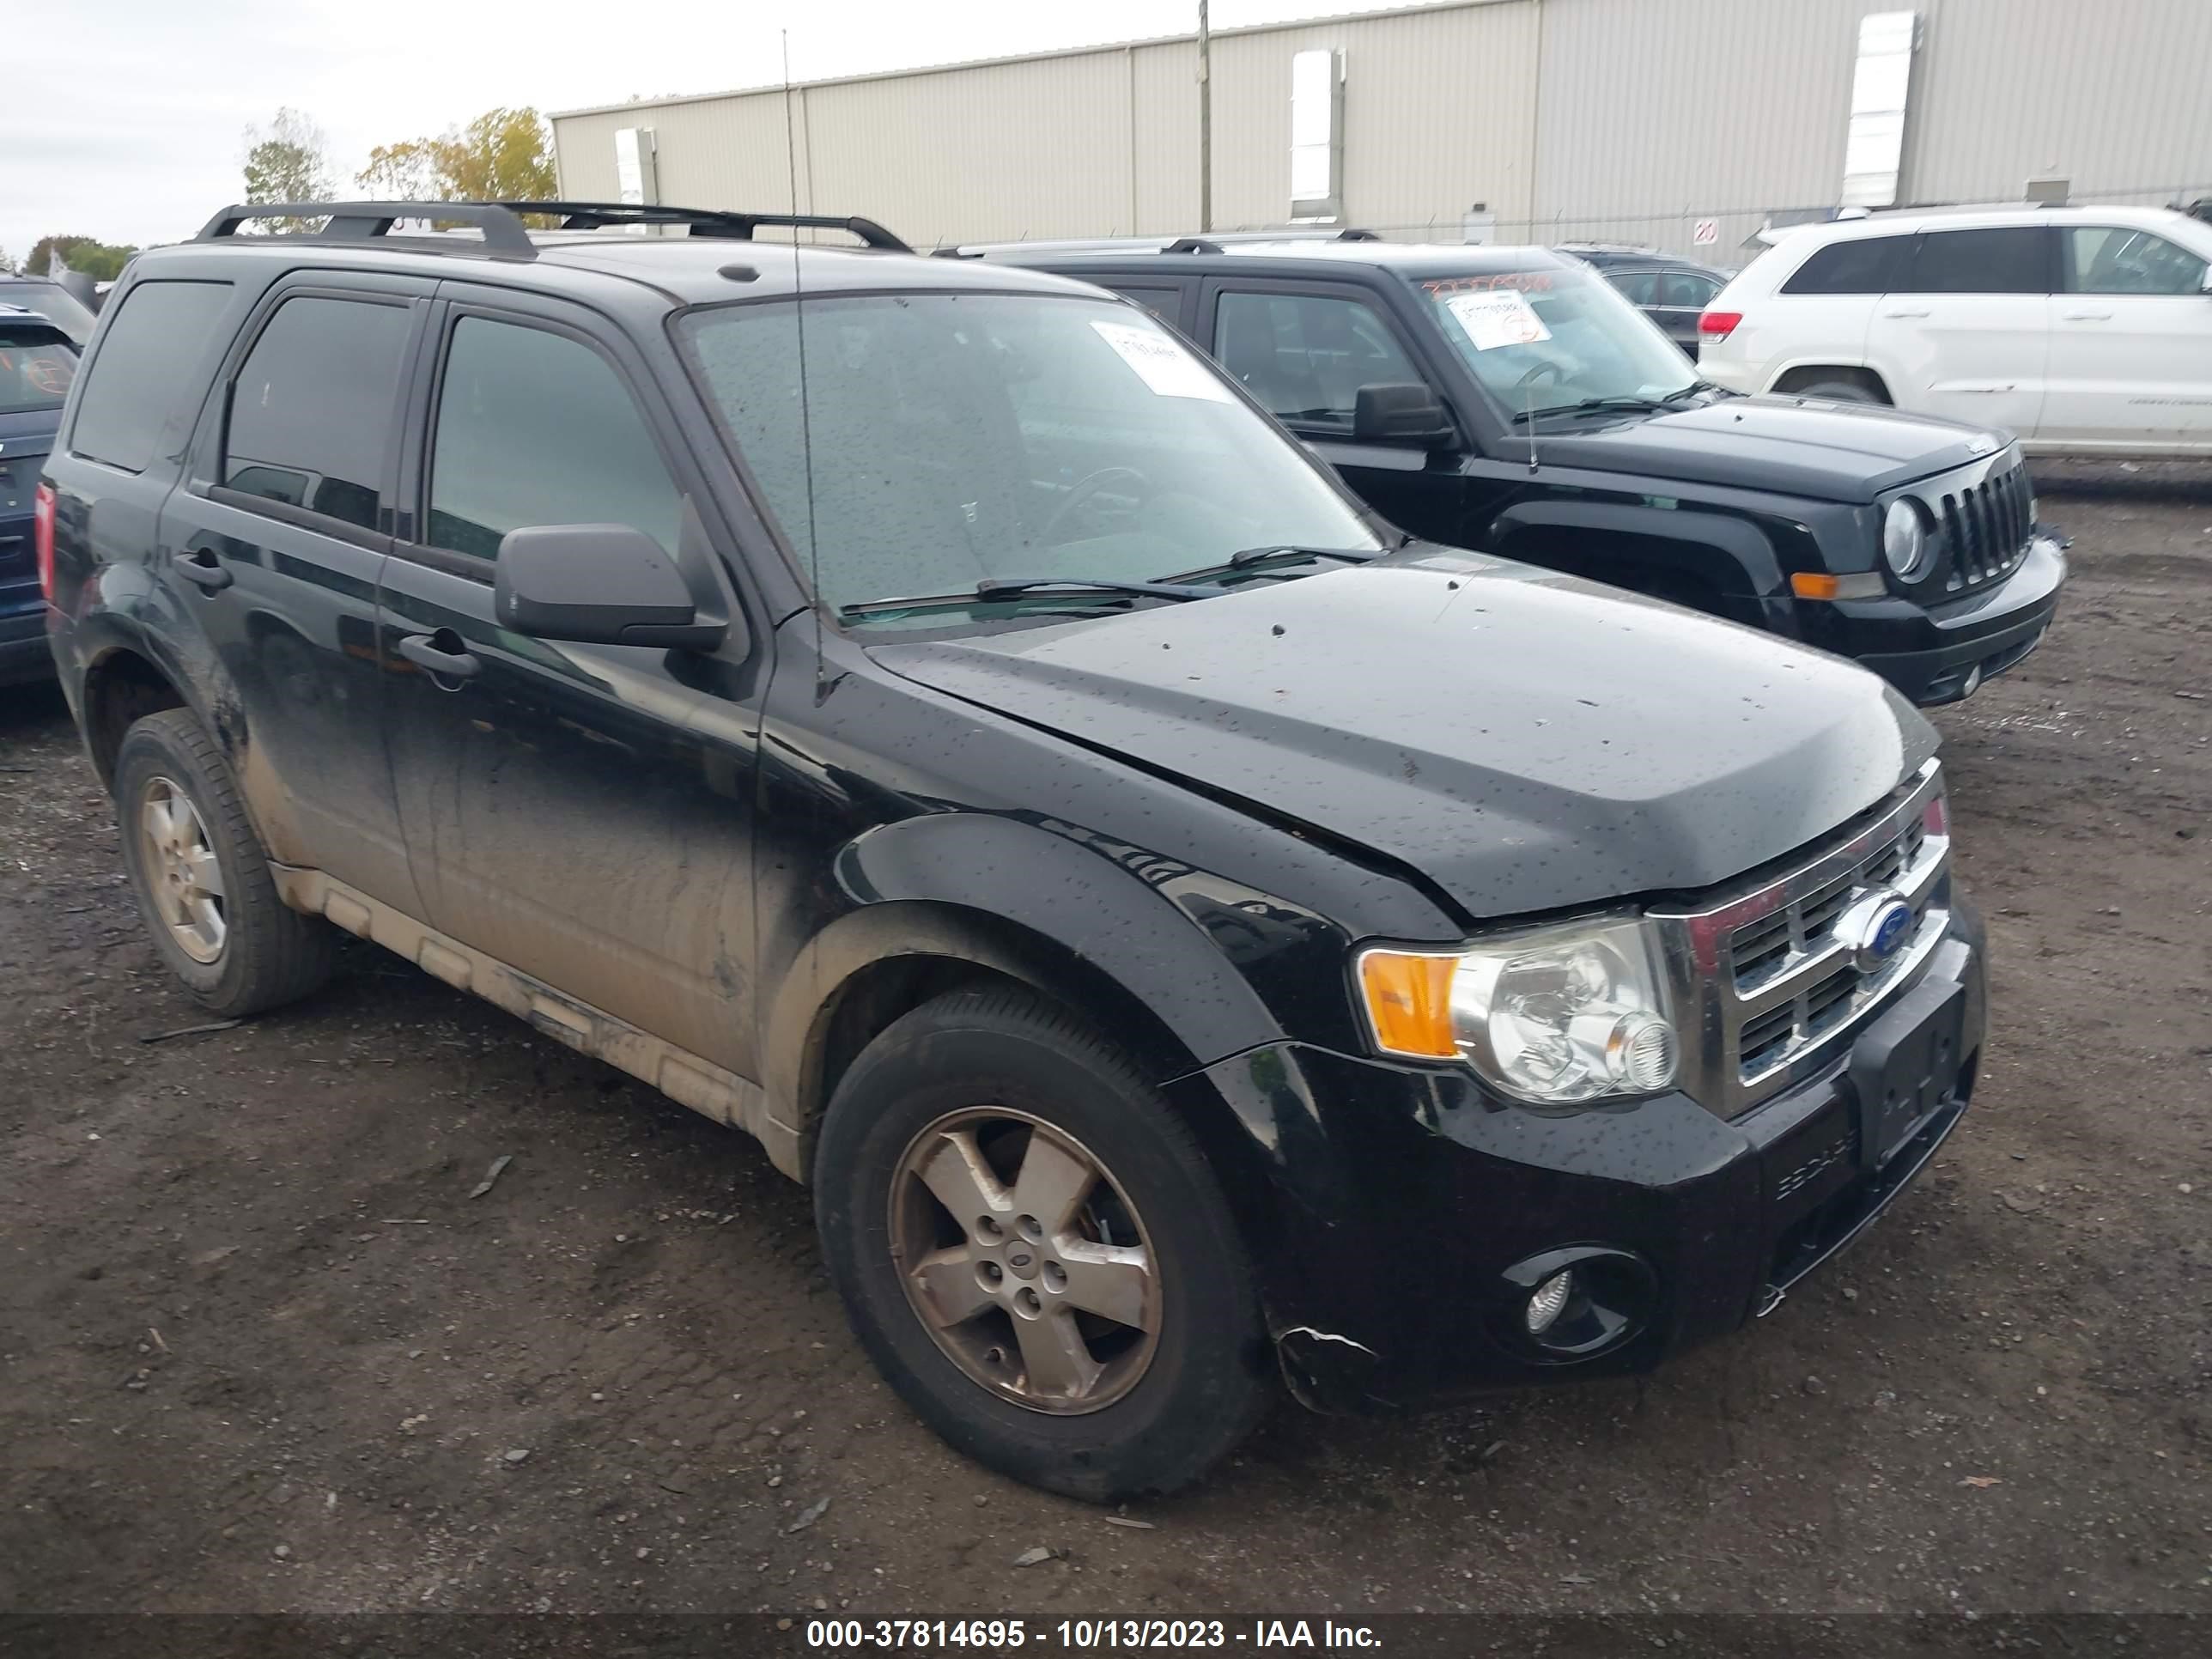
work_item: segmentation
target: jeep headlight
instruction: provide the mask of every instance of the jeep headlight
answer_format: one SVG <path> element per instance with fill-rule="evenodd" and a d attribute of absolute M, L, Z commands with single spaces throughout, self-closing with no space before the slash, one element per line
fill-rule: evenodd
<path fill-rule="evenodd" d="M 1883 519 L 1883 560 L 1899 580 L 1911 583 L 1926 575 L 1932 546 L 1922 510 L 1911 498 L 1902 497 L 1892 502 Z"/>
<path fill-rule="evenodd" d="M 1371 946 L 1358 957 L 1358 981 L 1375 1042 L 1386 1054 L 1412 1058 L 1464 1060 L 1492 1085 L 1514 1098 L 1538 1104 L 1574 1103 L 1607 1097 L 1650 1094 L 1669 1086 L 1675 1074 L 1679 1047 L 1657 949 L 1649 926 L 1639 918 L 1614 916 L 1516 933 L 1448 951 L 1413 951 Z"/>

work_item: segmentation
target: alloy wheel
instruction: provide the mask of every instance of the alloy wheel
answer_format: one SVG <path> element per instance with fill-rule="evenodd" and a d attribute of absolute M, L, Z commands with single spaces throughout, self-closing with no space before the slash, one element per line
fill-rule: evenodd
<path fill-rule="evenodd" d="M 149 779 L 142 793 L 137 817 L 141 864 L 154 906 L 179 948 L 196 963 L 212 963 L 221 956 L 228 933 L 223 876 L 204 821 L 188 795 L 170 778 L 158 775 Z"/>
<path fill-rule="evenodd" d="M 1097 1411 L 1121 1398 L 1140 1380 L 1154 1358 L 1160 1325 L 1161 1293 L 1152 1249 L 1137 1212 L 1100 1161 L 1071 1136 L 1029 1115 L 994 1105 L 949 1113 L 916 1135 L 896 1166 L 890 1199 L 890 1234 L 899 1274 L 912 1308 L 939 1347 L 969 1378 L 1026 1409 L 1065 1416 Z"/>

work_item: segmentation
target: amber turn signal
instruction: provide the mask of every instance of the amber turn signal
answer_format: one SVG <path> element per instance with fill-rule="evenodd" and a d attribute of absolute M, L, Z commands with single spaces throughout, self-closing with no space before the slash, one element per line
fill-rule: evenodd
<path fill-rule="evenodd" d="M 1452 977 L 1459 959 L 1454 956 L 1422 955 L 1372 949 L 1359 957 L 1358 973 L 1362 994 L 1378 1046 L 1389 1053 L 1425 1058 L 1454 1059 L 1459 1054 L 1453 1036 L 1449 1004 Z"/>

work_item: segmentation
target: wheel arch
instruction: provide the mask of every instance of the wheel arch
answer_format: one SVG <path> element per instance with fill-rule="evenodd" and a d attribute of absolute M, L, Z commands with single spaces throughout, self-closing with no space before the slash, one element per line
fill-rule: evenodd
<path fill-rule="evenodd" d="M 1859 385 L 1882 403 L 1894 407 L 1895 398 L 1886 379 L 1878 369 L 1863 362 L 1822 361 L 1796 363 L 1780 371 L 1771 380 L 1768 390 L 1778 396 L 1799 395 L 1806 388 L 1827 381 Z"/>
<path fill-rule="evenodd" d="M 1638 584 L 1606 573 L 1654 572 L 1662 577 L 1700 586 L 1711 595 L 1711 613 L 1759 627 L 1771 626 L 1761 601 L 1784 592 L 1787 582 L 1773 544 L 1759 526 L 1743 518 L 1720 514 L 1617 502 L 1539 499 L 1516 502 L 1493 520 L 1487 544 L 1503 556 L 1522 559 L 1633 587 Z"/>
<path fill-rule="evenodd" d="M 112 790 L 116 761 L 125 736 L 133 723 L 149 714 L 173 708 L 192 708 L 178 678 L 163 668 L 151 654 L 132 644 L 116 642 L 88 663 L 79 698 L 82 727 L 87 748 L 102 786 Z"/>

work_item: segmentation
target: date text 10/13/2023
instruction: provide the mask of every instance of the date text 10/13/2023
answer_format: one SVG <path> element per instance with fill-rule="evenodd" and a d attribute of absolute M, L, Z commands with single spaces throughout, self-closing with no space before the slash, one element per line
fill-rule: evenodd
<path fill-rule="evenodd" d="M 1026 1648 L 1073 1650 L 1196 1648 L 1316 1648 L 1376 1650 L 1382 1644 L 1370 1626 L 1300 1620 L 1251 1620 L 1085 1619 L 1034 1623 L 1022 1620 L 809 1620 L 804 1631 L 807 1647 L 814 1649 L 974 1649 L 1007 1651 Z"/>

